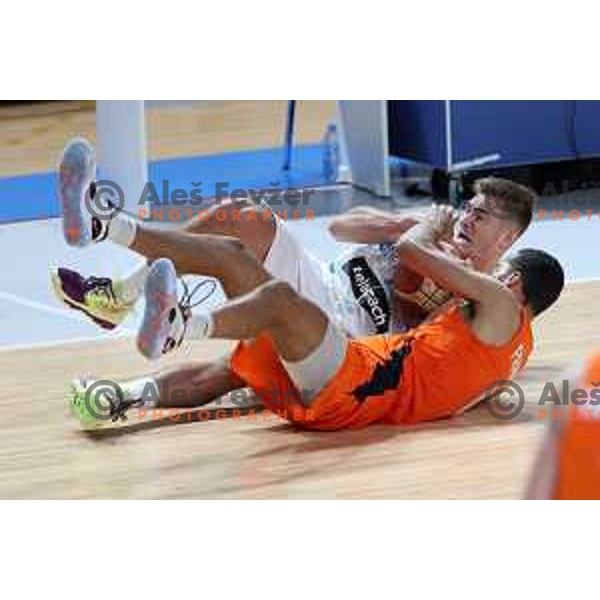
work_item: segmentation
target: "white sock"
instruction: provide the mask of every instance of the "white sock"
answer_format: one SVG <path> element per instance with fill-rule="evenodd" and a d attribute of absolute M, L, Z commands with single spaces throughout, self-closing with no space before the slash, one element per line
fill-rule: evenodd
<path fill-rule="evenodd" d="M 137 302 L 144 293 L 145 285 L 150 270 L 150 266 L 145 262 L 127 276 L 119 281 L 120 285 L 118 291 L 120 297 L 125 303 L 132 304 Z"/>
<path fill-rule="evenodd" d="M 137 228 L 137 224 L 133 219 L 121 212 L 111 219 L 108 228 L 107 238 L 113 242 L 126 247 L 130 247 L 135 238 Z"/>
<path fill-rule="evenodd" d="M 120 386 L 123 391 L 126 400 L 131 401 L 141 401 L 139 407 L 156 407 L 160 396 L 160 391 L 156 380 L 150 377 L 146 377 L 132 380 L 120 383 Z"/>
<path fill-rule="evenodd" d="M 212 315 L 211 313 L 206 313 L 198 312 L 191 317 L 188 322 L 187 325 L 185 337 L 186 340 L 203 340 L 211 337 L 213 332 L 214 326 Z"/>

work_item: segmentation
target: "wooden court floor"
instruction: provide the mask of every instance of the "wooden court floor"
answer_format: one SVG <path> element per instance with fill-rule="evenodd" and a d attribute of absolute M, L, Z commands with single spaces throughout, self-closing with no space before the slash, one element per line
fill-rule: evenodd
<path fill-rule="evenodd" d="M 167 418 L 138 420 L 134 412 L 127 425 L 96 434 L 82 433 L 65 408 L 66 386 L 71 377 L 84 373 L 115 379 L 148 373 L 149 365 L 136 353 L 132 340 L 75 343 L 45 348 L 0 351 L 0 498 L 424 498 L 520 498 L 543 430 L 535 404 L 545 381 L 557 379 L 565 366 L 600 345 L 600 331 L 597 325 L 597 300 L 600 296 L 600 282 L 570 284 L 559 304 L 536 324 L 536 351 L 526 374 L 519 379 L 526 392 L 527 407 L 515 422 L 498 422 L 483 407 L 459 418 L 408 429 L 380 426 L 354 431 L 327 433 L 304 432 L 271 418 L 214 420 L 175 423 Z M 167 359 L 164 364 L 181 363 L 223 354 L 228 346 L 213 342 L 192 347 L 190 353 Z"/>
<path fill-rule="evenodd" d="M 149 160 L 154 160 L 186 156 L 207 155 L 282 146 L 283 140 L 287 101 L 231 101 L 223 100 L 152 104 L 146 108 L 146 125 Z M 93 102 L 55 102 L 18 106 L 0 107 L 0 178 L 54 170 L 67 139 L 76 136 L 83 136 L 94 142 L 96 137 L 95 107 Z M 335 117 L 336 101 L 299 101 L 297 110 L 295 142 L 299 144 L 317 143 L 321 140 L 328 122 Z"/>

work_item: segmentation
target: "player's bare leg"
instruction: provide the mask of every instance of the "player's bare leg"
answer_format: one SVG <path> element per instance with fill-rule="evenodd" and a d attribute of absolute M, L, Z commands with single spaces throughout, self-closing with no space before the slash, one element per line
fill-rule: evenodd
<path fill-rule="evenodd" d="M 264 261 L 275 237 L 276 227 L 275 218 L 270 210 L 260 207 L 240 206 L 228 200 L 213 207 L 208 212 L 208 217 L 197 217 L 193 219 L 183 227 L 184 231 L 194 234 L 202 234 L 223 235 L 239 239 L 242 243 L 260 262 Z"/>
<path fill-rule="evenodd" d="M 128 399 L 136 401 L 138 407 L 155 408 L 190 408 L 203 406 L 216 400 L 234 390 L 245 387 L 245 382 L 230 370 L 228 356 L 216 360 L 189 364 L 161 371 L 152 376 L 139 378 L 129 381 L 118 382 Z"/>
<path fill-rule="evenodd" d="M 146 356 L 152 360 L 180 345 L 183 339 L 202 339 L 210 337 L 230 340 L 251 339 L 265 332 L 271 336 L 282 359 L 289 361 L 300 361 L 310 354 L 321 344 L 328 326 L 328 319 L 321 309 L 295 292 L 288 284 L 274 279 L 255 261 L 253 273 L 250 264 L 246 265 L 255 281 L 263 276 L 263 281 L 253 287 L 236 279 L 237 271 L 230 272 L 230 286 L 235 286 L 236 296 L 224 305 L 209 313 L 202 313 L 192 316 L 188 306 L 180 306 L 177 296 L 175 267 L 170 260 L 160 259 L 153 264 L 146 288 L 146 310 L 138 336 L 138 348 Z M 246 292 L 239 291 L 246 286 Z"/>
<path fill-rule="evenodd" d="M 74 139 L 66 147 L 61 161 L 59 196 L 62 205 L 63 227 L 66 241 L 71 245 L 85 246 L 108 239 L 124 245 L 129 245 L 132 220 L 120 214 L 115 220 L 107 207 L 98 210 L 96 215 L 91 214 L 91 207 L 103 200 L 95 196 L 95 162 L 93 148 L 85 139 Z M 58 298 L 71 308 L 83 312 L 102 328 L 113 329 L 123 321 L 143 294 L 145 282 L 149 269 L 147 261 L 141 260 L 139 266 L 126 276 L 118 279 L 107 277 L 86 277 L 74 270 L 66 268 L 51 269 L 52 284 Z M 275 237 L 276 225 L 273 214 L 260 206 L 244 206 L 228 201 L 213 207 L 198 217 L 183 226 L 180 231 L 190 234 L 206 234 L 232 237 L 237 238 L 246 249 L 261 262 L 265 259 Z M 86 195 L 90 196 L 86 205 Z"/>
<path fill-rule="evenodd" d="M 170 259 L 179 274 L 202 275 L 216 278 L 220 281 L 227 296 L 232 297 L 249 292 L 269 280 L 271 276 L 262 265 L 245 247 L 238 239 L 219 235 L 197 234 L 145 225 L 137 224 L 136 231 L 129 248 L 149 259 L 153 260 L 163 257 Z"/>

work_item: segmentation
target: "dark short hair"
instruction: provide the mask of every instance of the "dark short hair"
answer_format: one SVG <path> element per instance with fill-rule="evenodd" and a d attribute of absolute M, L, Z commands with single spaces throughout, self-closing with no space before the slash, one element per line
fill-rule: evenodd
<path fill-rule="evenodd" d="M 559 261 L 548 253 L 537 249 L 521 249 L 507 260 L 512 268 L 520 274 L 526 301 L 535 316 L 539 315 L 557 301 L 564 287 L 564 271 Z"/>
<path fill-rule="evenodd" d="M 493 198 L 501 203 L 502 209 L 507 215 L 519 228 L 521 234 L 529 227 L 532 219 L 534 203 L 536 198 L 535 192 L 526 186 L 520 184 L 507 179 L 490 176 L 475 181 L 473 185 L 473 190 L 476 195 L 480 194 L 487 198 Z"/>

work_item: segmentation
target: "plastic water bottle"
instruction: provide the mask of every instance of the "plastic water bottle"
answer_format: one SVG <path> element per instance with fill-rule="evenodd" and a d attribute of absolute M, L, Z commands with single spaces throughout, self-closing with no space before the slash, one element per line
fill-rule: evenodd
<path fill-rule="evenodd" d="M 337 128 L 335 123 L 328 124 L 326 132 L 323 139 L 322 158 L 322 173 L 327 182 L 337 182 L 339 164 L 339 146 L 338 141 Z"/>

